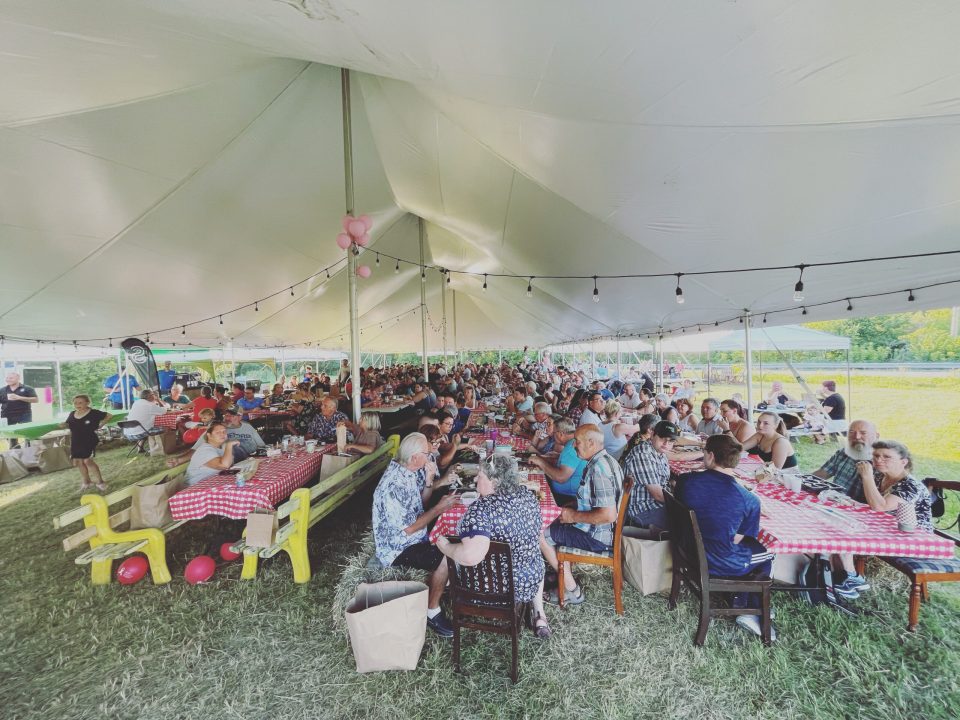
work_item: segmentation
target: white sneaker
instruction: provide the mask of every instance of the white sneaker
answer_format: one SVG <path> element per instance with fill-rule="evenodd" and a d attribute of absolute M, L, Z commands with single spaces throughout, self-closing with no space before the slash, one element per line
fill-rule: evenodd
<path fill-rule="evenodd" d="M 761 621 L 760 615 L 739 615 L 735 617 L 736 624 L 758 636 L 762 636 Z M 771 623 L 771 642 L 776 641 L 776 632 Z"/>

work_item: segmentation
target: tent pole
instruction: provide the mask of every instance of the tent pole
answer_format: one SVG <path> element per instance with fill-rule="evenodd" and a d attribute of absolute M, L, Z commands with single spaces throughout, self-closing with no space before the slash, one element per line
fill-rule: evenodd
<path fill-rule="evenodd" d="M 429 381 L 429 372 L 427 350 L 427 328 L 425 304 L 426 284 L 422 281 L 420 284 L 420 303 L 422 346 L 423 376 L 425 381 Z M 421 273 L 425 273 L 424 257 L 425 233 L 425 225 L 423 217 L 418 217 L 419 241 L 419 248 Z"/>
<path fill-rule="evenodd" d="M 117 366 L 121 397 L 121 403 L 124 409 L 127 409 L 123 364 L 121 359 L 122 351 L 118 351 L 117 356 Z"/>
<path fill-rule="evenodd" d="M 59 412 L 62 414 L 64 409 L 63 404 L 63 393 L 61 373 L 61 362 L 58 357 L 56 361 L 56 375 L 58 395 Z"/>
<path fill-rule="evenodd" d="M 453 346 L 454 354 L 459 362 L 459 355 L 457 337 L 457 322 L 456 299 L 455 289 L 451 291 L 452 303 L 453 325 Z"/>
<path fill-rule="evenodd" d="M 617 379 L 622 381 L 621 358 L 620 339 L 619 334 L 616 337 L 616 355 Z"/>
<path fill-rule="evenodd" d="M 846 401 L 847 415 L 848 420 L 853 417 L 852 412 L 852 389 L 851 376 L 850 353 L 849 346 L 846 351 L 847 381 L 847 397 Z"/>
<path fill-rule="evenodd" d="M 746 378 L 746 409 L 748 421 L 752 423 L 753 419 L 752 361 L 751 338 L 750 328 L 751 318 L 749 311 L 745 309 L 743 317 L 744 327 Z"/>
<path fill-rule="evenodd" d="M 759 382 L 759 396 L 762 400 L 764 398 L 763 391 L 763 377 L 762 350 L 758 350 L 758 360 Z"/>
<path fill-rule="evenodd" d="M 442 331 L 443 363 L 445 367 L 447 363 L 447 322 L 446 299 L 446 285 L 445 278 L 441 275 L 441 288 L 440 286 L 441 294 Z"/>
<path fill-rule="evenodd" d="M 712 358 L 710 350 L 708 348 L 707 355 L 707 375 L 706 377 L 707 397 L 711 397 L 711 389 L 710 385 L 711 381 L 711 372 L 712 368 L 711 363 Z"/>
<path fill-rule="evenodd" d="M 236 383 L 236 366 L 235 361 L 234 348 L 232 338 L 229 343 L 230 356 L 231 370 L 231 383 Z"/>
<path fill-rule="evenodd" d="M 658 365 L 658 386 L 655 391 L 661 394 L 664 390 L 664 350 L 662 330 L 658 335 L 657 345 Z"/>
<path fill-rule="evenodd" d="M 352 389 L 351 396 L 353 421 L 360 422 L 361 377 L 360 335 L 357 296 L 357 248 L 351 246 L 347 251 L 347 266 L 350 322 L 350 358 Z M 350 70 L 341 67 L 341 89 L 346 215 L 353 215 L 355 208 L 352 143 Z"/>
<path fill-rule="evenodd" d="M 284 379 L 284 383 L 286 380 L 286 368 L 285 351 L 283 347 L 280 348 L 281 360 L 281 374 Z"/>
<path fill-rule="evenodd" d="M 595 346 L 595 342 L 591 341 L 590 357 L 591 359 L 591 370 L 592 374 L 591 379 L 596 379 L 597 375 L 596 357 Z"/>

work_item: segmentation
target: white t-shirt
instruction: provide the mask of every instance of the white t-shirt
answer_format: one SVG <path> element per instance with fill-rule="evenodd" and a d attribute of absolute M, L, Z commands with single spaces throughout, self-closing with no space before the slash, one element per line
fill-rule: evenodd
<path fill-rule="evenodd" d="M 603 423 L 602 418 L 591 410 L 592 409 L 586 408 L 582 414 L 579 422 L 578 427 L 587 424 L 594 424 L 600 427 Z"/>
<path fill-rule="evenodd" d="M 156 417 L 166 414 L 166 409 L 157 405 L 150 401 L 142 399 L 138 399 L 133 404 L 126 418 L 127 421 L 137 421 L 148 431 L 154 428 Z M 125 427 L 124 432 L 127 437 L 135 437 L 143 433 L 139 428 L 133 429 L 126 429 Z"/>
<path fill-rule="evenodd" d="M 209 461 L 223 456 L 224 452 L 222 447 L 218 448 L 204 442 L 193 454 L 186 472 L 186 480 L 188 485 L 194 485 L 206 478 L 219 473 L 221 471 L 205 466 Z"/>
<path fill-rule="evenodd" d="M 639 392 L 634 392 L 633 396 L 629 396 L 624 393 L 619 396 L 618 401 L 624 409 L 635 409 L 640 406 L 642 401 Z"/>

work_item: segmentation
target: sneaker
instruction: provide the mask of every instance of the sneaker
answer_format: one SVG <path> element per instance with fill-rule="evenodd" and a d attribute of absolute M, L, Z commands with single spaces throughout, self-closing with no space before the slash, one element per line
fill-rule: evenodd
<path fill-rule="evenodd" d="M 842 583 L 834 586 L 834 590 L 835 594 L 847 600 L 857 600 L 860 596 L 860 590 L 865 588 L 861 588 L 854 583 L 849 583 L 849 578 Z M 868 584 L 866 588 L 870 588 Z"/>
<path fill-rule="evenodd" d="M 436 633 L 442 637 L 447 638 L 452 638 L 454 634 L 453 628 L 449 621 L 442 611 L 432 618 L 427 617 L 427 626 Z"/>
<path fill-rule="evenodd" d="M 849 589 L 855 589 L 856 591 L 861 593 L 870 589 L 870 585 L 863 575 L 849 574 L 840 586 Z"/>
<path fill-rule="evenodd" d="M 759 615 L 738 615 L 735 619 L 736 624 L 758 636 L 762 636 L 761 619 Z M 771 642 L 776 641 L 776 632 L 771 623 Z"/>

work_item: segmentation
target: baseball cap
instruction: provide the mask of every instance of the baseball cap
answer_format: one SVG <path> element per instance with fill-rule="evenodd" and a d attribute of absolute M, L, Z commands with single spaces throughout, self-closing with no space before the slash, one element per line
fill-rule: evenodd
<path fill-rule="evenodd" d="M 681 434 L 680 428 L 674 423 L 667 421 L 660 421 L 655 426 L 653 432 L 657 437 L 668 439 L 677 439 Z"/>
<path fill-rule="evenodd" d="M 234 408 L 229 408 L 223 411 L 225 415 L 231 415 L 235 416 L 242 415 L 242 413 L 236 409 Z"/>

